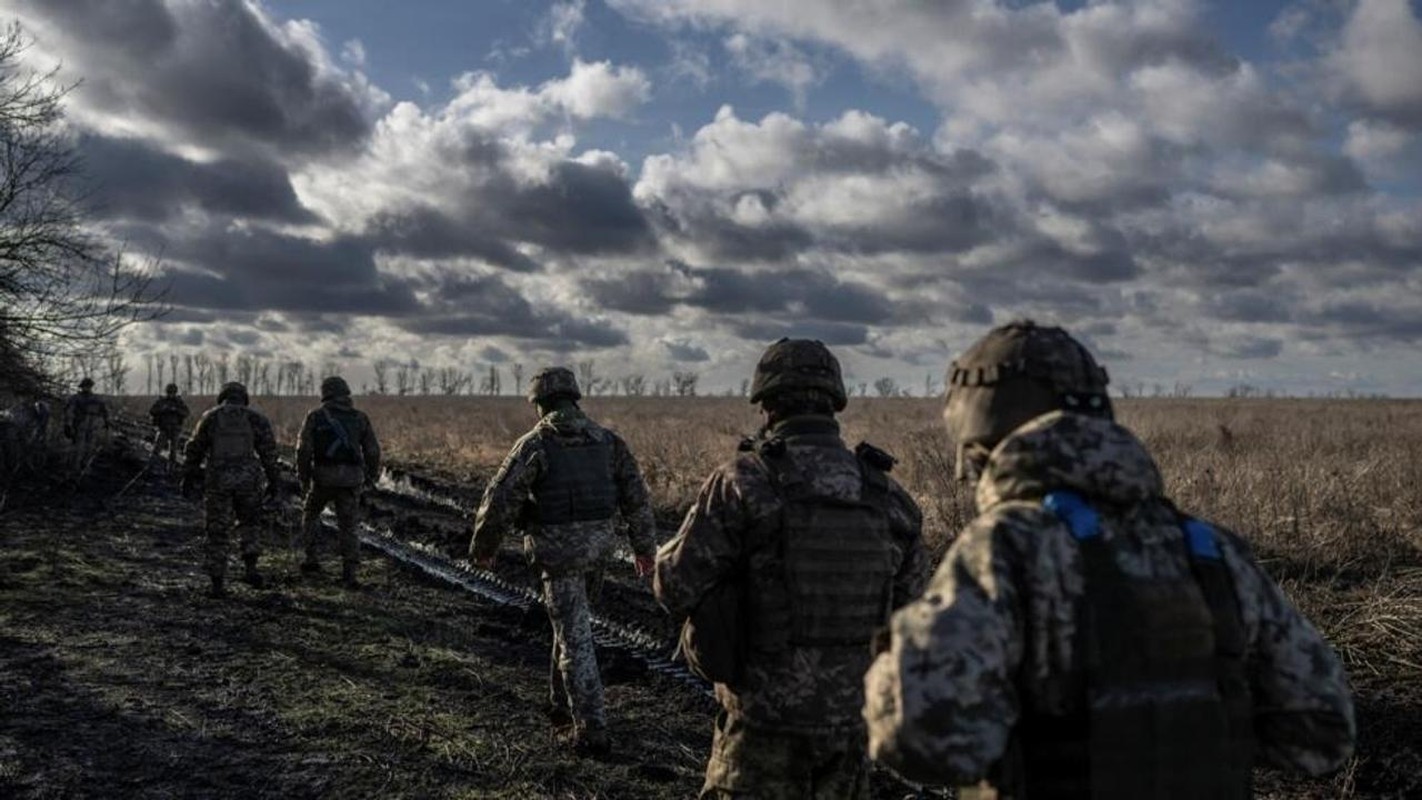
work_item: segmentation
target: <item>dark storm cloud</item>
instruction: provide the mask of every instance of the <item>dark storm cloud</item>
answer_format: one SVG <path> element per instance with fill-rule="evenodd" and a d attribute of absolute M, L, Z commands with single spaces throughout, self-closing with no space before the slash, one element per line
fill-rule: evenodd
<path fill-rule="evenodd" d="M 789 324 L 771 320 L 730 322 L 730 329 L 740 337 L 767 342 L 772 342 L 784 337 L 816 339 L 829 346 L 852 346 L 865 344 L 868 340 L 868 330 L 865 326 L 837 323 L 808 321 Z"/>
<path fill-rule="evenodd" d="M 868 285 L 844 281 L 826 272 L 803 269 L 744 271 L 722 267 L 698 268 L 670 261 L 663 270 L 636 272 L 613 279 L 589 279 L 582 282 L 582 287 L 594 301 L 609 309 L 644 315 L 662 314 L 677 306 L 696 308 L 716 314 L 750 313 L 796 319 L 805 318 L 834 322 L 881 324 L 891 321 L 896 315 L 895 306 L 884 294 Z"/>
<path fill-rule="evenodd" d="M 477 258 L 495 265 L 522 272 L 538 270 L 538 264 L 505 242 L 475 226 L 459 222 L 435 208 L 425 206 L 401 212 L 381 211 L 371 219 L 363 236 L 376 249 L 422 259 Z"/>
<path fill-rule="evenodd" d="M 171 243 L 166 255 L 174 261 L 196 267 L 172 272 L 166 276 L 171 282 L 169 297 L 175 305 L 199 308 L 240 311 L 274 310 L 304 314 L 343 313 L 381 315 L 412 314 L 420 308 L 408 284 L 378 273 L 371 251 L 359 241 L 344 238 L 323 242 L 265 231 L 212 229 Z"/>
<path fill-rule="evenodd" d="M 605 321 L 584 318 L 556 308 L 536 306 L 516 290 L 497 277 L 458 276 L 449 280 L 430 280 L 421 288 L 432 289 L 429 301 L 415 314 L 396 320 L 401 328 L 412 333 L 456 337 L 481 336 L 507 336 L 536 342 L 557 349 L 561 346 L 609 347 L 628 344 L 626 332 Z"/>
<path fill-rule="evenodd" d="M 95 186 L 91 200 L 102 217 L 151 221 L 162 221 L 191 207 L 212 213 L 288 223 L 311 223 L 317 218 L 300 203 L 283 168 L 258 158 L 247 161 L 223 160 L 203 164 L 171 155 L 137 140 L 85 135 L 78 141 L 78 151 L 83 160 L 86 178 Z"/>
<path fill-rule="evenodd" d="M 695 363 L 709 361 L 710 357 L 708 352 L 702 347 L 690 343 L 682 342 L 663 341 L 662 344 L 672 358 L 677 361 Z"/>
<path fill-rule="evenodd" d="M 276 35 L 246 2 L 194 2 L 170 7 L 155 0 L 120 2 L 101 0 L 20 0 L 21 8 L 53 33 L 66 66 L 84 78 L 78 94 L 81 103 L 111 113 L 147 119 L 175 130 L 189 144 L 226 149 L 259 149 L 275 154 L 313 153 L 348 147 L 363 140 L 372 128 L 361 91 L 345 80 L 322 72 L 303 48 Z"/>
<path fill-rule="evenodd" d="M 1276 357 L 1283 351 L 1283 342 L 1277 338 L 1249 336 L 1211 340 L 1206 349 L 1213 354 L 1233 359 L 1271 359 Z"/>

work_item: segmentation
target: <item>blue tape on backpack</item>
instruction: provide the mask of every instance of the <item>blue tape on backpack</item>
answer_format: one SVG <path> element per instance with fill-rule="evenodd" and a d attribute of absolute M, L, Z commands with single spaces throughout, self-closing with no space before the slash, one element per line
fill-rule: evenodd
<path fill-rule="evenodd" d="M 1221 560 L 1222 556 L 1215 531 L 1211 526 L 1204 522 L 1194 519 L 1187 519 L 1182 525 L 1188 547 L 1191 553 L 1197 557 L 1212 560 Z"/>
<path fill-rule="evenodd" d="M 1049 493 L 1043 499 L 1043 508 L 1055 514 L 1067 525 L 1074 539 L 1078 541 L 1093 539 L 1100 535 L 1100 526 L 1099 515 L 1082 497 L 1074 492 L 1062 490 Z"/>

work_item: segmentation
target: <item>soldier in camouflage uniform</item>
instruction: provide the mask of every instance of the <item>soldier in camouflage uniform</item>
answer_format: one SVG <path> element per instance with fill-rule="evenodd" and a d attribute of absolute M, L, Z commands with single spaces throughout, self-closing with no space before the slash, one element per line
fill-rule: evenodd
<path fill-rule="evenodd" d="M 48 404 L 41 399 L 22 399 L 0 414 L 0 449 L 4 453 L 3 464 L 7 475 L 12 475 L 24 468 L 32 468 L 46 439 L 50 412 Z"/>
<path fill-rule="evenodd" d="M 476 565 L 491 569 L 504 534 L 514 527 L 522 527 L 527 557 L 542 574 L 544 600 L 552 625 L 554 641 L 550 674 L 550 715 L 556 723 L 572 720 L 574 743 L 581 752 L 598 756 L 608 751 L 603 693 L 590 623 L 589 588 L 598 586 L 602 567 L 614 548 L 618 512 L 627 528 L 638 576 L 649 574 L 655 547 L 655 526 L 649 492 L 632 453 L 618 435 L 594 422 L 577 406 L 581 394 L 572 371 L 557 367 L 541 370 L 529 383 L 528 398 L 541 416 L 537 425 L 517 442 L 486 489 L 475 523 L 469 556 Z"/>
<path fill-rule="evenodd" d="M 182 489 L 185 496 L 191 496 L 202 482 L 206 537 L 206 568 L 211 579 L 211 594 L 215 597 L 226 596 L 225 581 L 230 536 L 235 524 L 245 567 L 243 581 L 256 589 L 264 586 L 263 578 L 256 568 L 260 553 L 260 523 L 264 480 L 267 498 L 275 499 L 279 490 L 276 446 L 271 424 L 264 415 L 248 407 L 248 393 L 242 383 L 230 382 L 222 386 L 217 398 L 217 405 L 205 412 L 199 420 L 185 448 Z"/>
<path fill-rule="evenodd" d="M 921 538 L 921 512 L 913 500 L 887 473 L 893 458 L 867 445 L 847 450 L 834 417 L 848 402 L 838 362 L 822 343 L 806 340 L 781 340 L 766 350 L 755 371 L 750 401 L 759 403 L 767 422 L 757 437 L 742 443 L 741 452 L 710 475 L 676 536 L 658 552 L 654 583 L 655 595 L 674 617 L 684 620 L 727 581 L 738 582 L 740 610 L 735 624 L 744 630 L 743 663 L 730 682 L 718 682 L 714 688 L 723 710 L 718 716 L 701 798 L 867 798 L 869 774 L 862 719 L 863 676 L 872 658 L 871 639 L 893 609 L 918 596 L 931 566 Z"/>
<path fill-rule="evenodd" d="M 960 475 L 976 478 L 977 517 L 954 542 L 924 596 L 893 616 L 887 648 L 866 676 L 866 718 L 872 755 L 912 778 L 964 786 L 959 797 L 1136 799 L 1251 798 L 1251 768 L 1256 762 L 1316 774 L 1335 769 L 1353 752 L 1355 716 L 1343 667 L 1334 651 L 1264 572 L 1241 537 L 1178 511 L 1164 495 L 1161 473 L 1141 443 L 1113 420 L 1105 373 L 1082 346 L 1060 329 L 1018 322 L 995 329 L 952 364 L 945 420 L 959 447 Z"/>
<path fill-rule="evenodd" d="M 69 474 L 77 479 L 87 470 L 102 443 L 102 437 L 110 428 L 108 407 L 104 400 L 93 393 L 94 380 L 86 377 L 80 381 L 78 392 L 67 399 L 64 415 L 64 435 L 73 443 L 70 453 Z"/>
<path fill-rule="evenodd" d="M 359 542 L 357 535 L 362 489 L 373 486 L 379 476 L 381 455 L 379 444 L 368 416 L 354 407 L 348 383 L 338 375 L 323 379 L 321 386 L 321 405 L 307 414 L 302 425 L 296 456 L 297 472 L 304 498 L 302 521 L 306 553 L 301 569 L 306 574 L 320 573 L 319 546 L 322 533 L 321 515 L 327 504 L 334 505 L 340 539 L 343 584 L 348 588 L 358 588 Z"/>
<path fill-rule="evenodd" d="M 165 387 L 165 395 L 153 403 L 148 412 L 155 431 L 154 455 L 161 458 L 166 448 L 167 454 L 166 469 L 170 472 L 177 466 L 179 446 L 183 426 L 190 413 L 188 407 L 178 394 L 178 385 L 171 383 Z"/>

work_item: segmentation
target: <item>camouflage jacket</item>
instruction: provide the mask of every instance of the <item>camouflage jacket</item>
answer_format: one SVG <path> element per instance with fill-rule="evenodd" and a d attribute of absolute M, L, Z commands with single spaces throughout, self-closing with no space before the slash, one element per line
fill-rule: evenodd
<path fill-rule="evenodd" d="M 296 466 L 298 478 L 303 485 L 313 481 L 318 485 L 334 487 L 358 487 L 368 482 L 373 483 L 379 478 L 381 466 L 381 450 L 371 422 L 365 413 L 354 408 L 350 397 L 340 397 L 325 402 L 319 407 L 308 412 L 303 421 L 296 452 Z M 327 409 L 344 426 L 351 443 L 360 450 L 361 463 L 335 464 L 323 464 L 315 456 L 315 429 Z"/>
<path fill-rule="evenodd" d="M 82 391 L 69 397 L 65 405 L 64 422 L 66 428 L 77 430 L 88 426 L 102 424 L 107 427 L 109 423 L 109 414 L 106 402 L 97 395 L 87 391 Z"/>
<path fill-rule="evenodd" d="M 156 427 L 165 429 L 180 428 L 190 414 L 189 408 L 181 398 L 165 396 L 155 401 L 150 408 L 148 413 L 152 422 Z"/>
<path fill-rule="evenodd" d="M 763 462 L 755 453 L 745 452 L 720 467 L 707 479 L 675 538 L 663 545 L 657 557 L 653 589 L 658 599 L 675 618 L 685 619 L 717 584 L 738 569 L 750 552 L 766 552 L 749 541 L 760 531 L 777 530 L 765 523 L 779 517 L 785 504 Z M 788 730 L 859 728 L 863 691 L 862 676 L 872 657 L 868 641 L 860 648 L 825 648 L 792 646 L 784 653 L 748 655 L 739 686 L 716 685 L 717 697 L 725 709 L 762 728 Z M 785 455 L 815 486 L 817 494 L 858 501 L 864 488 L 860 461 L 841 441 L 837 423 L 829 417 L 799 417 L 780 422 L 762 435 L 778 436 L 786 443 Z M 897 608 L 918 595 L 932 567 L 921 537 L 921 512 L 911 496 L 889 478 L 888 509 L 890 532 L 900 551 L 899 567 L 893 581 L 893 605 Z"/>
<path fill-rule="evenodd" d="M 209 408 L 200 418 L 184 449 L 185 468 L 191 473 L 201 469 L 211 453 L 216 424 L 216 415 L 224 413 L 241 413 L 253 429 L 253 451 L 250 458 L 228 464 L 208 464 L 204 483 L 207 487 L 225 490 L 242 488 L 247 489 L 261 482 L 263 475 L 269 484 L 276 482 L 279 476 L 275 440 L 271 425 L 267 418 L 256 410 L 234 403 L 226 403 Z"/>
<path fill-rule="evenodd" d="M 617 505 L 635 555 L 651 556 L 655 548 L 655 522 L 648 489 L 636 461 L 621 437 L 590 419 L 575 407 L 550 412 L 517 442 L 486 489 L 476 517 L 470 548 L 471 557 L 477 560 L 495 554 L 508 530 L 522 528 L 525 548 L 531 562 L 549 574 L 565 574 L 587 570 L 610 556 L 615 545 L 617 518 L 542 526 L 529 511 L 535 500 L 535 488 L 548 467 L 544 441 L 553 437 L 569 443 L 594 439 L 610 444 L 613 449 L 612 475 L 616 485 Z"/>
<path fill-rule="evenodd" d="M 954 542 L 923 597 L 898 612 L 892 620 L 890 649 L 878 658 L 866 677 L 865 720 L 869 727 L 871 756 L 924 781 L 965 784 L 978 781 L 1003 755 L 1022 709 L 1060 715 L 1081 701 L 1064 688 L 1078 639 L 1075 606 L 1085 591 L 1081 554 L 1066 525 L 1040 505 L 1043 495 L 1064 488 L 1088 497 L 1101 516 L 1102 536 L 1119 544 L 1118 567 L 1134 577 L 1179 579 L 1190 572 L 1178 516 L 1164 500 L 1161 473 L 1141 443 L 1125 429 L 1107 420 L 1053 411 L 1018 429 L 995 449 L 975 492 L 979 515 Z M 1355 716 L 1344 670 L 1335 652 L 1259 566 L 1243 539 L 1218 528 L 1223 558 L 1234 581 L 1247 641 L 1246 663 L 1252 691 L 1259 759 L 1268 764 L 1317 774 L 1337 767 L 1353 751 Z"/>

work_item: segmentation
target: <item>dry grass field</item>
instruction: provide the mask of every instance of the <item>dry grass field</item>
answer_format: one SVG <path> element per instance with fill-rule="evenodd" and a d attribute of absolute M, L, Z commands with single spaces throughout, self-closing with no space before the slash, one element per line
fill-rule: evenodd
<path fill-rule="evenodd" d="M 1267 568 L 1343 653 L 1358 693 L 1362 739 L 1358 759 L 1325 787 L 1313 782 L 1299 794 L 1280 783 L 1283 796 L 1422 796 L 1422 787 L 1422 402 L 1374 400 L 1191 399 L 1122 401 L 1118 417 L 1146 441 L 1166 474 L 1170 495 L 1185 510 L 1240 532 L 1252 542 Z M 663 523 L 674 526 L 711 466 L 733 454 L 738 439 L 758 424 L 754 409 L 739 398 L 607 398 L 588 398 L 586 410 L 625 436 L 642 464 Z M 516 398 L 370 396 L 356 400 L 371 415 L 392 463 L 416 466 L 479 489 L 510 446 L 535 421 L 529 405 Z M 918 399 L 855 399 L 842 417 L 847 441 L 868 440 L 899 456 L 895 473 L 924 507 L 927 537 L 939 553 L 971 514 L 970 491 L 952 480 L 952 448 L 939 420 L 940 401 Z M 254 403 L 271 416 L 283 443 L 292 443 L 311 398 L 258 398 Z"/>

